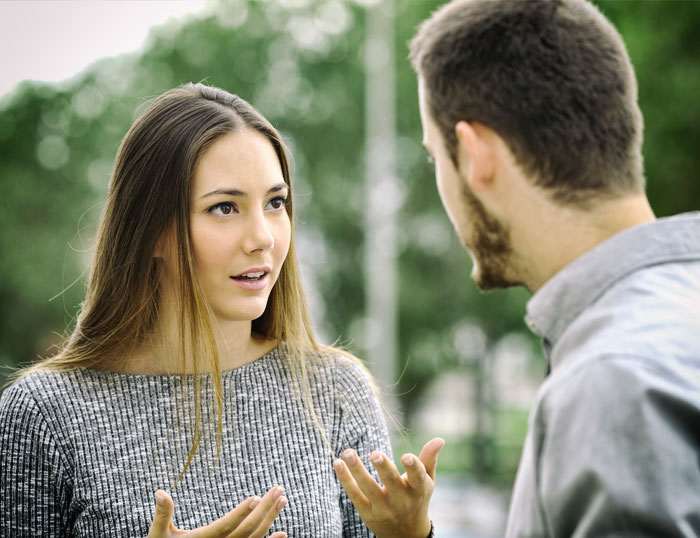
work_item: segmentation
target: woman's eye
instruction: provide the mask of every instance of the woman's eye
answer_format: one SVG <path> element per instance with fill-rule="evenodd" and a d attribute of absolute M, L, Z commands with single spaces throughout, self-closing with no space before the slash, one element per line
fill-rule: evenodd
<path fill-rule="evenodd" d="M 283 197 L 275 197 L 268 202 L 268 205 L 274 209 L 282 209 L 286 207 L 287 202 L 287 198 Z"/>
<path fill-rule="evenodd" d="M 234 204 L 230 202 L 221 202 L 209 208 L 208 212 L 218 215 L 227 216 L 225 215 L 230 215 L 236 212 L 236 208 Z"/>
<path fill-rule="evenodd" d="M 433 156 L 432 155 L 428 155 L 427 158 L 427 162 L 432 165 L 436 164 L 435 163 L 435 160 Z"/>

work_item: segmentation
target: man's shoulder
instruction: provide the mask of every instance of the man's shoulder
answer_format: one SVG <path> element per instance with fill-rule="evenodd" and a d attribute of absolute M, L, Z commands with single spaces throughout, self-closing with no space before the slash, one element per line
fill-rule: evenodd
<path fill-rule="evenodd" d="M 681 409 L 700 420 L 700 359 L 695 358 L 661 357 L 619 352 L 583 357 L 577 361 L 573 361 L 552 372 L 540 389 L 536 407 L 537 423 L 544 429 L 549 429 L 558 424 L 587 422 L 596 426 L 598 432 L 624 430 L 638 422 L 643 423 L 653 414 L 673 413 Z"/>
<path fill-rule="evenodd" d="M 562 333 L 552 350 L 553 364 L 570 367 L 572 362 L 589 362 L 612 356 L 635 356 L 673 368 L 677 362 L 700 366 L 700 262 L 662 264 L 638 270 L 619 281 L 579 314 Z"/>
<path fill-rule="evenodd" d="M 700 413 L 700 383 L 684 379 L 678 371 L 642 357 L 630 355 L 601 357 L 552 374 L 543 386 L 531 419 L 528 450 L 524 452 L 517 502 L 527 502 L 530 509 L 537 507 L 555 527 L 562 529 L 560 535 L 572 535 L 571 529 L 592 525 L 586 535 L 600 535 L 592 529 L 630 529 L 650 513 L 670 528 L 684 517 L 684 507 L 699 507 L 697 461 L 700 443 L 696 434 Z M 520 510 L 515 512 L 520 520 L 527 521 L 534 516 Z"/>

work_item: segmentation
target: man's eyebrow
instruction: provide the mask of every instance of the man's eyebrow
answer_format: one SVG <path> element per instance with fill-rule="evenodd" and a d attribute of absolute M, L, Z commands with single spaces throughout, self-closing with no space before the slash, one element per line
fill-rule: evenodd
<path fill-rule="evenodd" d="M 226 195 L 238 197 L 247 197 L 248 193 L 244 191 L 237 189 L 225 189 L 217 189 L 209 192 L 201 196 L 200 198 L 205 198 L 210 196 L 219 195 Z M 288 185 L 285 183 L 280 183 L 273 186 L 267 191 L 266 195 L 288 189 Z"/>

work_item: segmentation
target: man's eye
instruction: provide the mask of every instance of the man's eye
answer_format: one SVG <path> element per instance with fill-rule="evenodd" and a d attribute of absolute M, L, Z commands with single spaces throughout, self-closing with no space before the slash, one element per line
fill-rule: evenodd
<path fill-rule="evenodd" d="M 427 158 L 427 162 L 432 165 L 436 164 L 435 163 L 435 160 L 433 156 L 432 155 L 428 155 Z"/>

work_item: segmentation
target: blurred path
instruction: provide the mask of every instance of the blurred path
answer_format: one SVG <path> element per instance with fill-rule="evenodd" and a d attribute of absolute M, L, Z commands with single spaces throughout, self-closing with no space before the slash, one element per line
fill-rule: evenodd
<path fill-rule="evenodd" d="M 438 475 L 438 479 L 430 507 L 430 514 L 434 523 L 437 538 L 499 538 L 503 536 L 507 511 L 507 493 L 474 483 L 458 477 Z"/>

